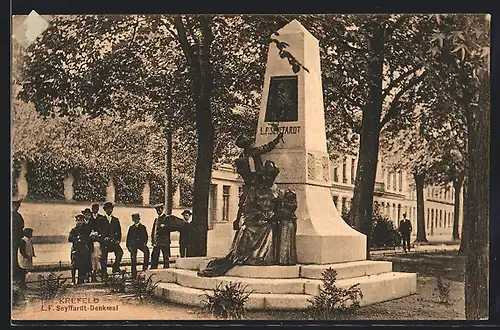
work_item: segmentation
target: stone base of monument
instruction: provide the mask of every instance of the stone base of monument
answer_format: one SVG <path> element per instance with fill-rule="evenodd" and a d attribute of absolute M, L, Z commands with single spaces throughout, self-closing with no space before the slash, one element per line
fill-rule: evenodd
<path fill-rule="evenodd" d="M 181 258 L 176 260 L 175 268 L 148 270 L 146 276 L 153 274 L 153 281 L 161 281 L 155 291 L 155 295 L 167 301 L 192 306 L 201 306 L 205 293 L 212 293 L 219 283 L 241 282 L 243 286 L 247 286 L 246 290 L 252 291 L 246 304 L 247 308 L 251 310 L 305 310 L 309 305 L 308 300 L 312 299 L 318 292 L 322 284 L 322 272 L 329 267 L 337 271 L 337 286 L 341 288 L 347 288 L 358 283 L 363 295 L 360 305 L 368 305 L 407 296 L 416 293 L 416 287 L 417 275 L 413 273 L 392 272 L 392 263 L 384 261 L 361 261 L 320 265 L 270 266 L 236 266 L 223 276 L 210 278 L 197 276 L 197 271 L 205 268 L 209 258 Z"/>

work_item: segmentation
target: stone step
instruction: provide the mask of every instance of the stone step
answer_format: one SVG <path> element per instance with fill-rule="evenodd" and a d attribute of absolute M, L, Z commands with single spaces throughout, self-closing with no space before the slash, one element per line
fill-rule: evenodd
<path fill-rule="evenodd" d="M 298 278 L 321 279 L 323 271 L 329 268 L 337 270 L 337 279 L 353 278 L 368 275 L 372 275 L 384 273 L 392 271 L 392 263 L 387 261 L 379 261 L 366 260 L 362 261 L 319 265 L 270 266 L 235 266 L 224 275 L 229 276 L 251 278 L 278 278 L 282 279 L 291 278 Z M 180 258 L 176 260 L 175 268 L 179 269 L 194 270 L 198 271 L 204 269 L 208 263 L 208 259 L 204 257 L 193 257 L 191 258 Z"/>
<path fill-rule="evenodd" d="M 399 298 L 416 293 L 416 274 L 391 272 L 382 274 L 365 276 L 357 278 L 340 280 L 336 283 L 339 288 L 347 288 L 358 283 L 363 295 L 360 304 L 362 306 Z M 260 310 L 264 309 L 273 310 L 305 310 L 311 303 L 307 300 L 312 300 L 314 295 L 318 293 L 322 282 L 320 280 L 308 279 L 298 279 L 298 281 L 303 281 L 304 289 L 303 293 L 285 293 L 290 288 L 274 290 L 281 293 L 270 293 L 254 292 L 250 294 L 249 299 L 246 304 L 247 309 Z M 186 305 L 197 306 L 202 306 L 203 300 L 206 294 L 210 294 L 214 291 L 208 288 L 213 288 L 216 283 L 225 282 L 219 278 L 201 278 L 201 281 L 197 281 L 187 275 L 192 275 L 193 271 L 177 270 L 171 273 L 180 274 L 181 282 L 188 280 L 183 285 L 176 283 L 159 283 L 157 288 L 155 294 L 165 300 Z M 198 288 L 188 287 L 187 284 L 199 286 Z M 264 291 L 270 291 L 272 290 L 262 289 L 265 285 L 259 288 Z M 251 290 L 249 285 L 246 290 Z M 256 280 L 254 279 L 243 279 L 246 280 Z M 188 282 L 193 280 L 193 284 Z M 285 284 L 282 288 L 286 288 Z"/>
<path fill-rule="evenodd" d="M 154 273 L 153 280 L 165 283 L 174 283 L 184 287 L 205 290 L 213 290 L 219 285 L 229 284 L 231 282 L 240 282 L 246 289 L 246 291 L 263 294 L 305 294 L 314 295 L 318 293 L 319 289 L 322 285 L 322 281 L 318 279 L 311 279 L 299 278 L 291 279 L 287 278 L 279 279 L 249 278 L 228 276 L 212 277 L 198 277 L 196 271 L 190 270 L 171 268 L 162 270 L 151 270 L 147 272 Z M 336 281 L 337 286 L 341 288 L 346 288 L 359 283 L 363 293 L 381 291 L 382 298 L 387 293 L 393 296 L 393 292 L 402 292 L 399 297 L 411 294 L 416 292 L 416 274 L 391 272 L 379 274 L 361 276 L 356 278 L 340 279 Z M 376 297 L 372 298 L 371 293 L 366 296 L 368 301 L 382 301 L 385 299 L 380 300 Z"/>
<path fill-rule="evenodd" d="M 343 279 L 336 281 L 336 286 L 340 288 L 346 289 L 357 284 L 359 284 L 363 297 L 360 302 L 360 305 L 370 305 L 376 303 L 395 299 L 414 294 L 417 292 L 417 274 L 415 273 L 390 272 L 374 275 L 369 275 L 356 278 Z M 310 280 L 305 285 L 305 289 L 304 293 L 313 296 L 318 294 L 320 286 L 322 288 L 322 281 L 318 280 Z"/>
<path fill-rule="evenodd" d="M 239 282 L 244 286 L 246 286 L 246 290 L 264 294 L 299 294 L 304 293 L 305 285 L 308 280 L 297 278 L 253 278 L 229 276 L 209 277 L 203 277 L 197 276 L 197 271 L 184 269 L 170 268 L 172 269 L 152 270 L 148 270 L 146 275 L 155 274 L 152 278 L 154 282 L 159 281 L 163 283 L 175 283 L 185 287 L 198 289 L 213 290 L 220 284 L 228 284 L 231 282 Z"/>
<path fill-rule="evenodd" d="M 267 294 L 251 293 L 248 300 L 244 306 L 249 310 L 294 310 L 298 309 L 301 310 L 306 309 L 309 304 L 308 299 L 312 298 L 311 296 L 304 294 Z M 202 306 L 207 294 L 212 294 L 213 291 L 197 289 L 186 287 L 173 283 L 160 283 L 156 290 L 155 295 L 162 298 L 167 301 L 192 306 Z"/>
<path fill-rule="evenodd" d="M 360 261 L 341 263 L 318 265 L 300 265 L 300 278 L 319 279 L 323 278 L 322 274 L 326 269 L 331 268 L 337 271 L 337 280 L 344 279 L 355 278 L 363 276 L 387 273 L 392 271 L 392 262 L 381 261 L 363 260 L 365 261 Z"/>

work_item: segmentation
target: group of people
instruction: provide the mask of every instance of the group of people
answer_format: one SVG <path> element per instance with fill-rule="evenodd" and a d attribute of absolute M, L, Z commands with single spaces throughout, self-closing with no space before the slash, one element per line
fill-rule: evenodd
<path fill-rule="evenodd" d="M 76 225 L 69 233 L 68 241 L 72 243 L 71 254 L 71 267 L 73 283 L 80 284 L 86 281 L 95 282 L 99 274 L 103 280 L 107 277 L 107 265 L 109 253 L 113 253 L 115 258 L 111 268 L 113 273 L 120 272 L 120 267 L 123 254 L 123 250 L 120 245 L 122 238 L 122 232 L 120 220 L 113 215 L 114 206 L 109 201 L 103 204 L 104 215 L 99 213 L 99 204 L 92 204 L 91 209 L 87 208 L 75 216 Z M 192 212 L 186 209 L 182 213 L 182 219 L 172 215 L 165 215 L 163 203 L 154 206 L 157 213 L 151 233 L 152 250 L 151 255 L 148 246 L 149 235 L 145 226 L 141 222 L 140 213 L 135 213 L 131 215 L 132 224 L 128 230 L 126 238 L 126 247 L 130 253 L 132 278 L 137 276 L 137 255 L 139 250 L 144 254 L 143 270 L 148 269 L 149 264 L 153 270 L 158 267 L 160 251 L 163 255 L 163 267 L 168 269 L 170 254 L 170 232 L 175 231 L 180 231 L 180 257 L 186 257 L 192 219 Z"/>

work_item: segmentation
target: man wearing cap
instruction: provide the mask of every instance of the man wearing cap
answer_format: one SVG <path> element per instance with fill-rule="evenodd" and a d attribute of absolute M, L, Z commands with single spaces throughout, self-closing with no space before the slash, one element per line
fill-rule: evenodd
<path fill-rule="evenodd" d="M 168 218 L 163 212 L 164 204 L 159 204 L 154 206 L 158 216 L 155 218 L 151 234 L 151 240 L 153 248 L 151 255 L 151 269 L 154 269 L 158 268 L 159 259 L 160 251 L 163 256 L 163 268 L 169 268 L 170 246 L 170 237 L 171 227 L 168 222 Z"/>
<path fill-rule="evenodd" d="M 120 268 L 121 260 L 123 255 L 123 251 L 120 245 L 122 235 L 120 222 L 118 218 L 112 215 L 113 210 L 114 208 L 112 202 L 107 202 L 102 206 L 106 214 L 105 217 L 106 221 L 101 234 L 102 236 L 102 254 L 101 265 L 103 277 L 107 277 L 107 261 L 109 252 L 113 252 L 115 255 L 115 260 L 113 266 L 113 272 L 120 272 Z"/>
<path fill-rule="evenodd" d="M 149 250 L 147 246 L 148 238 L 146 227 L 140 223 L 140 216 L 137 212 L 131 215 L 133 224 L 129 228 L 127 235 L 126 242 L 127 249 L 129 250 L 131 257 L 131 266 L 132 278 L 135 278 L 137 275 L 137 254 L 138 250 L 142 251 L 144 256 L 143 271 L 147 270 L 149 262 Z"/>
<path fill-rule="evenodd" d="M 21 205 L 21 201 L 18 199 L 13 199 L 12 202 L 12 235 L 11 239 L 12 249 L 12 267 L 13 277 L 15 281 L 22 280 L 22 270 L 19 265 L 18 260 L 18 251 L 23 237 L 24 221 L 23 217 L 18 211 Z"/>
<path fill-rule="evenodd" d="M 185 210 L 182 212 L 183 220 L 186 224 L 184 227 L 180 232 L 179 244 L 180 248 L 180 255 L 181 257 L 185 257 L 187 256 L 188 244 L 190 243 L 190 239 L 192 218 L 192 214 L 190 210 Z"/>

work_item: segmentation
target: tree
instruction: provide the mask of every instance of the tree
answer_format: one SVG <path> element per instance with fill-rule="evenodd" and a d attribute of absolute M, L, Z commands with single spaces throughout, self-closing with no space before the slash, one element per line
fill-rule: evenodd
<path fill-rule="evenodd" d="M 197 149 L 197 165 L 195 170 L 194 215 L 195 235 L 200 236 L 192 241 L 199 243 L 190 254 L 202 255 L 206 254 L 206 243 L 208 192 L 213 160 L 229 149 L 236 134 L 249 128 L 256 112 L 251 110 L 256 98 L 250 93 L 257 88 L 245 88 L 260 79 L 254 62 L 240 60 L 239 39 L 231 37 L 242 29 L 242 21 L 204 16 L 183 17 L 151 16 L 116 16 L 57 16 L 51 22 L 51 26 L 27 52 L 22 69 L 23 74 L 21 98 L 33 102 L 38 112 L 45 115 L 76 117 L 85 112 L 94 118 L 107 114 L 117 114 L 121 116 L 140 117 L 144 114 L 151 115 L 159 130 L 186 133 L 180 138 L 187 145 L 191 142 Z M 236 111 L 237 105 L 244 105 Z M 212 43 L 214 37 L 218 42 Z M 215 144 L 215 133 L 218 138 Z"/>
<path fill-rule="evenodd" d="M 489 210 L 489 129 L 490 98 L 489 91 L 490 55 L 489 51 L 490 39 L 490 15 L 435 15 L 431 23 L 436 32 L 430 38 L 433 53 L 448 71 L 447 81 L 444 85 L 464 112 L 466 120 L 467 136 L 467 164 L 466 175 L 467 179 L 463 229 L 468 233 L 462 235 L 467 240 L 466 263 L 465 306 L 467 319 L 477 319 L 488 318 L 488 304 L 489 234 L 488 230 Z"/>

